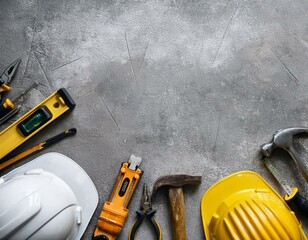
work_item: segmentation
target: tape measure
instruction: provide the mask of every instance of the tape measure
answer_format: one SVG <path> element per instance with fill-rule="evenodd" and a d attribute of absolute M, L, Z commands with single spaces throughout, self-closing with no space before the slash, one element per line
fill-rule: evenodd
<path fill-rule="evenodd" d="M 62 88 L 52 94 L 47 98 L 40 103 L 0 133 L 0 159 L 1 159 L 16 148 L 26 141 L 45 127 L 63 114 L 70 111 L 74 108 L 76 104 L 68 93 L 65 88 Z"/>

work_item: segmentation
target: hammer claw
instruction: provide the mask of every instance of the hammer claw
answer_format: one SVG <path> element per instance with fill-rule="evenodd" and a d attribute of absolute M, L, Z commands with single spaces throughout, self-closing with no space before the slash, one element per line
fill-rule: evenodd
<path fill-rule="evenodd" d="M 293 137 L 298 134 L 303 133 L 308 133 L 308 128 L 302 127 L 290 127 L 292 128 L 281 129 L 277 131 L 273 134 L 273 138 L 271 142 L 262 145 L 261 148 L 264 155 L 264 156 L 269 157 L 271 156 L 274 149 L 276 148 L 280 148 L 288 152 L 296 164 L 306 180 L 307 182 L 308 180 L 308 172 L 305 165 L 300 158 L 298 153 L 294 147 L 293 142 Z"/>
<path fill-rule="evenodd" d="M 176 187 L 180 187 L 184 185 L 199 185 L 201 182 L 201 176 L 194 176 L 182 174 L 177 174 L 179 175 L 171 175 L 163 176 L 157 179 L 154 184 L 152 192 L 152 196 L 155 195 L 155 194 L 160 187 L 167 186 Z"/>

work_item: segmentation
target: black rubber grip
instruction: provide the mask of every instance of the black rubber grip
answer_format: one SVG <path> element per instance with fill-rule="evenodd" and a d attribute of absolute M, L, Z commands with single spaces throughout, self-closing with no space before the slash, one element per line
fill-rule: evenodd
<path fill-rule="evenodd" d="M 77 130 L 76 128 L 72 128 L 72 129 L 67 130 L 55 136 L 48 139 L 43 146 L 43 147 L 47 147 L 60 141 L 67 137 L 72 136 L 74 136 L 76 134 Z"/>
<path fill-rule="evenodd" d="M 147 213 L 145 214 L 143 211 L 139 210 L 135 212 L 137 213 L 137 218 L 136 222 L 133 225 L 130 231 L 129 238 L 127 239 L 132 240 L 134 240 L 137 230 L 141 224 L 145 217 L 146 218 L 147 218 L 151 225 L 155 233 L 156 237 L 158 240 L 162 239 L 162 233 L 160 228 L 154 216 L 154 215 L 156 212 L 156 210 L 151 210 Z"/>
<path fill-rule="evenodd" d="M 297 192 L 294 197 L 290 200 L 288 200 L 296 204 L 297 206 L 301 211 L 304 215 L 308 216 L 308 200 L 300 194 Z"/>
<path fill-rule="evenodd" d="M 18 107 L 16 108 L 15 108 L 12 110 L 7 114 L 3 117 L 0 118 L 0 126 L 6 122 L 11 118 L 18 113 L 20 108 Z"/>
<path fill-rule="evenodd" d="M 99 235 L 95 237 L 93 235 L 92 240 L 109 240 L 109 238 L 107 236 L 103 235 Z"/>
<path fill-rule="evenodd" d="M 140 210 L 138 210 L 136 211 L 137 215 L 137 219 L 135 223 L 133 225 L 130 231 L 129 239 L 132 240 L 134 240 L 135 235 L 137 231 L 137 230 L 141 224 L 145 216 L 144 212 Z"/>
<path fill-rule="evenodd" d="M 158 240 L 162 238 L 161 233 L 162 235 L 160 227 L 158 225 L 157 221 L 154 216 L 154 215 L 156 212 L 156 210 L 150 210 L 152 211 L 148 212 L 147 217 L 149 221 L 150 221 L 155 233 L 156 237 Z"/>
<path fill-rule="evenodd" d="M 4 117 L 4 116 L 10 112 L 13 108 L 12 109 L 9 105 L 6 109 L 6 107 L 4 107 L 4 102 L 0 107 L 0 118 Z"/>
<path fill-rule="evenodd" d="M 62 88 L 58 90 L 59 95 L 62 97 L 66 104 L 70 109 L 73 109 L 76 105 L 76 104 L 65 88 Z"/>

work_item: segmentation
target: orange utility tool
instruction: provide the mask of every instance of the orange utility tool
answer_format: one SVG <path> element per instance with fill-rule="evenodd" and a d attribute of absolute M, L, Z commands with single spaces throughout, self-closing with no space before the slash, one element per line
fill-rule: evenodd
<path fill-rule="evenodd" d="M 120 232 L 128 215 L 129 209 L 128 211 L 127 207 L 137 185 L 143 172 L 139 167 L 141 163 L 142 159 L 133 155 L 131 155 L 128 161 L 123 163 L 120 169 L 116 182 L 109 200 L 104 203 L 103 208 L 98 220 L 97 225 L 92 238 L 94 240 L 115 240 L 117 236 Z"/>

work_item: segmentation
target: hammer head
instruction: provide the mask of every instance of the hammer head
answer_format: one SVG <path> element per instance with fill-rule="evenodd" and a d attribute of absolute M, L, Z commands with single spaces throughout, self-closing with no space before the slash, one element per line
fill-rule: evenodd
<path fill-rule="evenodd" d="M 306 132 L 308 132 L 308 128 L 298 127 L 293 127 L 291 128 L 281 129 L 274 133 L 272 141 L 270 143 L 264 144 L 261 147 L 263 153 L 266 157 L 270 157 L 271 156 L 274 149 L 279 147 L 287 151 L 293 146 L 293 139 L 294 135 Z"/>
<path fill-rule="evenodd" d="M 185 185 L 199 185 L 201 182 L 201 176 L 195 176 L 180 174 L 176 175 L 169 175 L 163 176 L 157 179 L 154 184 L 152 192 L 152 196 L 154 196 L 158 189 L 164 186 L 177 187 L 181 187 Z"/>

